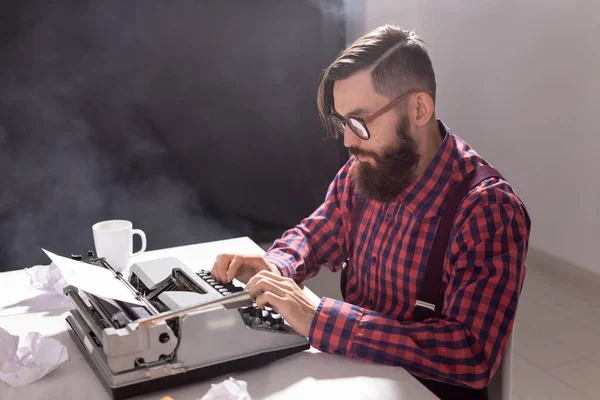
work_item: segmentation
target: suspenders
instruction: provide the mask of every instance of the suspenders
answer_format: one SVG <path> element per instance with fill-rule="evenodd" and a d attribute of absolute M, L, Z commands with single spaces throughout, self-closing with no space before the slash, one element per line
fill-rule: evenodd
<path fill-rule="evenodd" d="M 493 177 L 503 178 L 501 174 L 491 166 L 480 166 L 475 169 L 451 191 L 446 200 L 444 210 L 436 231 L 424 273 L 411 320 L 419 322 L 429 318 L 441 316 L 443 300 L 443 294 L 441 290 L 443 270 L 443 265 L 454 218 L 459 205 L 470 190 L 486 179 Z M 427 380 L 417 377 L 420 381 L 442 399 L 487 399 L 487 389 L 478 390 L 446 384 L 440 382 Z M 360 200 L 355 204 L 351 214 L 350 229 L 353 234 L 347 248 L 347 258 L 342 267 L 342 273 L 340 287 L 343 298 L 346 298 L 347 269 L 352 254 L 353 244 L 356 240 L 358 224 L 364 208 L 364 202 Z"/>
<path fill-rule="evenodd" d="M 424 275 L 422 281 L 422 286 L 419 293 L 413 316 L 413 320 L 418 321 L 422 321 L 428 318 L 441 316 L 443 297 L 443 293 L 441 292 L 443 265 L 455 214 L 461 202 L 471 189 L 472 189 L 484 180 L 493 177 L 497 177 L 503 179 L 502 175 L 491 166 L 480 166 L 473 171 L 451 192 L 446 200 L 445 208 L 435 234 Z"/>

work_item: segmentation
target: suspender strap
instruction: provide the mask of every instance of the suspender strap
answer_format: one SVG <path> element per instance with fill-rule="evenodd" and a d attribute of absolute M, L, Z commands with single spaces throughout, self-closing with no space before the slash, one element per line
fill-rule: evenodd
<path fill-rule="evenodd" d="M 455 215 L 460 204 L 470 190 L 486 179 L 493 177 L 503 178 L 501 174 L 491 166 L 480 166 L 474 170 L 462 181 L 455 188 L 447 197 L 445 207 L 440 221 L 437 228 L 423 277 L 421 287 L 417 299 L 413 315 L 412 321 L 422 321 L 428 318 L 441 316 L 443 297 L 441 290 L 444 260 Z"/>
<path fill-rule="evenodd" d="M 411 320 L 416 321 L 422 321 L 434 317 L 441 317 L 443 302 L 443 294 L 441 290 L 443 275 L 443 266 L 447 249 L 449 245 L 449 239 L 456 213 L 461 202 L 472 189 L 484 180 L 493 177 L 497 177 L 503 179 L 502 175 L 491 166 L 479 166 L 462 181 L 456 187 L 447 197 L 444 210 L 436 231 L 422 281 L 421 286 Z M 414 377 L 442 400 L 488 400 L 488 388 L 474 389 L 453 385 L 416 376 Z"/>

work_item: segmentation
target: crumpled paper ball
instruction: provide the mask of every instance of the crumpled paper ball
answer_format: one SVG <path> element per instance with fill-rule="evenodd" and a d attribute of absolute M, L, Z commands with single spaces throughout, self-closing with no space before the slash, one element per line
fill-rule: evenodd
<path fill-rule="evenodd" d="M 0 379 L 4 381 L 13 387 L 25 385 L 40 379 L 52 371 L 61 364 L 68 359 L 67 348 L 55 338 L 45 337 L 36 332 L 29 332 L 23 337 L 12 335 L 4 329 L 0 328 Z"/>
<path fill-rule="evenodd" d="M 228 377 L 230 378 L 218 384 L 212 384 L 210 390 L 199 400 L 251 400 L 251 398 L 247 391 L 247 382 Z"/>
<path fill-rule="evenodd" d="M 48 292 L 54 292 L 64 296 L 63 290 L 67 283 L 58 267 L 53 263 L 46 265 L 37 265 L 29 268 L 25 268 L 25 273 L 30 277 L 30 283 L 34 288 Z"/>

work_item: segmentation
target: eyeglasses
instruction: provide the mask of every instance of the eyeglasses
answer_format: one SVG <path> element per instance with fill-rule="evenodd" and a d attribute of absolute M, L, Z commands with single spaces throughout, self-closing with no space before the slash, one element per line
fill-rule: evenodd
<path fill-rule="evenodd" d="M 368 140 L 370 137 L 370 133 L 366 125 L 368 123 L 387 112 L 403 100 L 409 95 L 416 92 L 421 92 L 426 91 L 419 89 L 411 89 L 400 96 L 373 114 L 365 118 L 355 117 L 350 117 L 346 118 L 334 112 L 328 116 L 328 118 L 333 127 L 335 136 L 338 137 L 343 134 L 347 123 L 353 133 L 355 133 L 361 140 Z"/>

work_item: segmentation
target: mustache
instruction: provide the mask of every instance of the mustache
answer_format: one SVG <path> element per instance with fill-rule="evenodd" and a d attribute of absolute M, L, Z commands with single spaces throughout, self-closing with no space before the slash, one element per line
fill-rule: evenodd
<path fill-rule="evenodd" d="M 351 147 L 350 146 L 349 151 L 353 156 L 369 156 L 375 159 L 377 159 L 379 158 L 377 154 L 373 152 L 369 151 L 362 150 L 356 147 Z"/>

